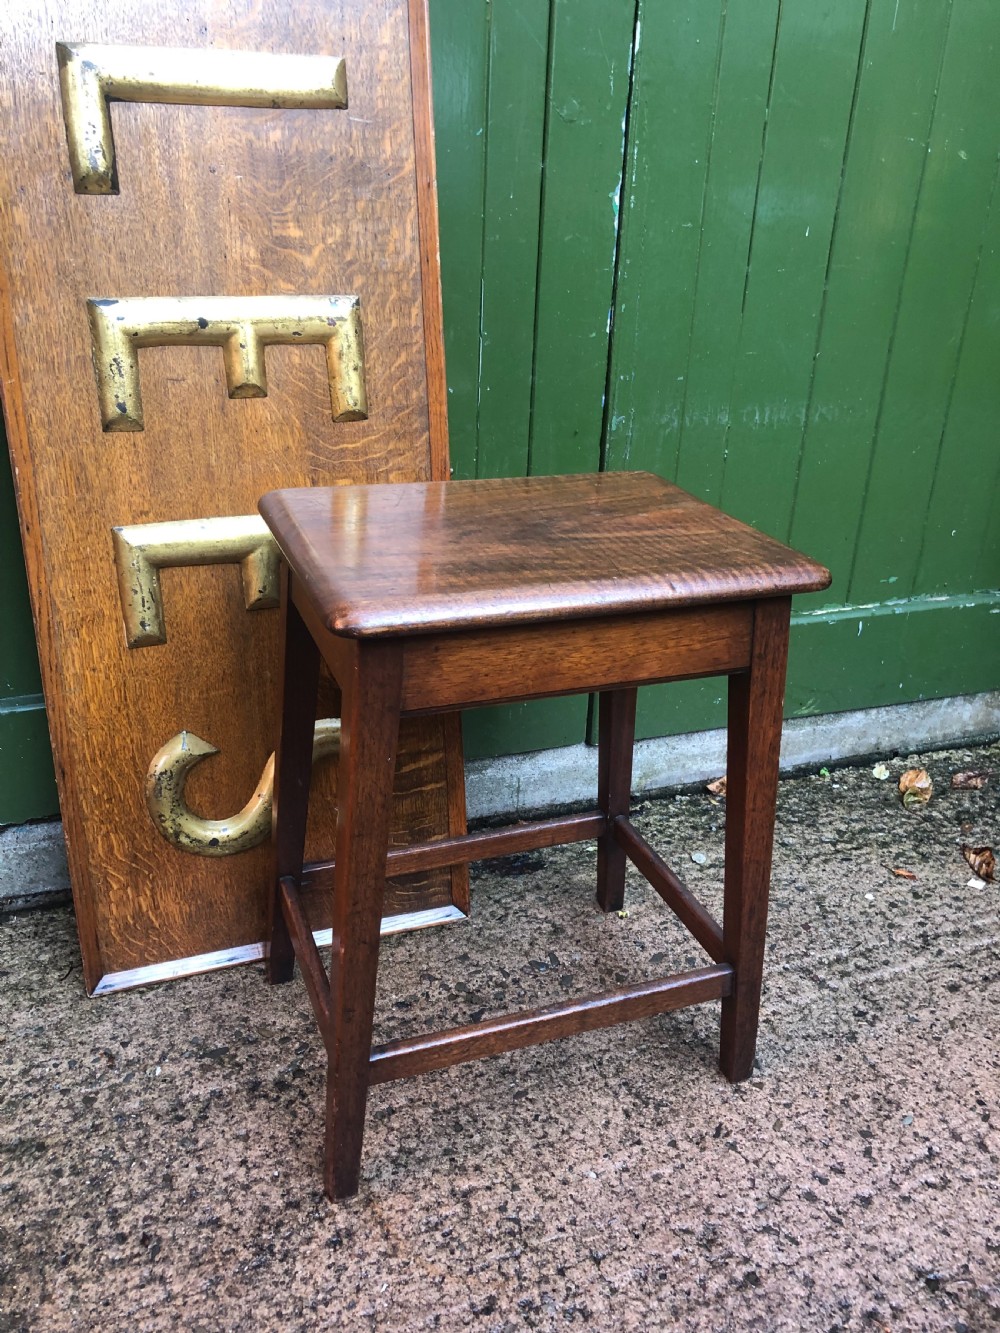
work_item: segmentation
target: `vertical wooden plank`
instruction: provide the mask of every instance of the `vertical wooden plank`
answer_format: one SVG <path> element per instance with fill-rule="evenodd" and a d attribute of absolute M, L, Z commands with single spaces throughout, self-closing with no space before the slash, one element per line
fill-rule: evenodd
<path fill-rule="evenodd" d="M 41 686 L 15 502 L 12 475 L 6 464 L 6 441 L 0 424 L 0 524 L 0 567 L 4 572 L 0 585 L 0 697 L 40 695 Z"/>
<path fill-rule="evenodd" d="M 626 873 L 626 853 L 616 834 L 615 821 L 617 817 L 629 815 L 633 759 L 637 689 L 603 690 L 598 697 L 599 729 L 598 784 L 598 805 L 608 819 L 608 829 L 598 838 L 597 855 L 597 901 L 604 912 L 623 908 Z"/>
<path fill-rule="evenodd" d="M 282 908 L 282 880 L 289 876 L 297 889 L 301 884 L 312 774 L 312 752 L 320 667 L 320 652 L 293 599 L 291 574 L 286 564 L 282 570 L 280 652 L 277 695 L 279 722 L 273 773 L 271 863 L 271 878 L 267 906 L 266 950 L 268 982 L 275 984 L 291 981 L 296 954 Z"/>
<path fill-rule="evenodd" d="M 733 993 L 722 1002 L 720 1064 L 724 1076 L 734 1082 L 750 1077 L 756 1042 L 768 905 L 788 635 L 790 599 L 757 603 L 754 619 L 752 658 L 749 672 L 730 677 L 725 844 L 724 958 L 735 970 Z"/>
<path fill-rule="evenodd" d="M 984 544 L 984 534 L 997 528 L 994 494 L 1000 481 L 1000 449 L 996 446 L 1000 415 L 1000 193 L 995 184 L 978 273 L 939 454 L 928 511 L 921 528 L 923 544 L 914 586 L 915 593 L 944 594 L 1000 586 L 1000 560 L 976 570 L 976 559 Z"/>
<path fill-rule="evenodd" d="M 55 816 L 59 813 L 58 801 L 46 713 L 41 695 L 11 697 L 0 702 L 0 826 Z"/>
<path fill-rule="evenodd" d="M 476 430 L 479 372 L 479 343 L 485 165 L 488 34 L 488 5 L 449 3 L 445 0 L 430 0 L 433 90 L 435 110 L 441 260 L 452 473 L 457 477 L 475 476 Z"/>
<path fill-rule="evenodd" d="M 510 754 L 518 754 L 578 744 L 586 738 L 588 705 L 586 695 L 555 698 L 469 709 L 462 714 L 464 749 L 466 760 Z"/>
<path fill-rule="evenodd" d="M 982 543 L 981 548 L 972 568 L 972 582 L 974 588 L 995 589 L 1000 583 L 1000 525 L 993 521 L 986 525 L 982 533 Z M 990 499 L 989 512 L 994 516 L 1000 509 L 1000 475 L 994 483 Z"/>
<path fill-rule="evenodd" d="M 478 399 L 476 475 L 484 477 L 525 475 L 528 468 L 535 308 L 538 255 L 550 4 L 536 0 L 493 0 L 490 30 L 487 145 L 482 266 L 481 360 Z"/>
<path fill-rule="evenodd" d="M 698 117 L 712 128 L 697 267 L 696 299 L 689 343 L 691 364 L 678 395 L 667 356 L 655 375 L 642 360 L 672 345 L 677 333 L 673 312 L 680 303 L 679 322 L 684 326 L 684 279 L 664 277 L 663 269 L 686 270 L 684 228 L 692 234 L 691 217 L 678 216 L 678 242 L 667 256 L 656 255 L 656 240 L 648 228 L 637 228 L 635 246 L 630 238 L 631 213 L 639 213 L 639 201 L 630 201 L 624 212 L 614 346 L 614 396 L 608 434 L 607 464 L 670 468 L 675 447 L 670 438 L 675 426 L 685 433 L 677 472 L 681 483 L 711 499 L 719 499 L 733 366 L 740 329 L 754 199 L 760 183 L 757 174 L 772 65 L 777 8 L 735 3 L 725 8 L 718 71 L 711 69 L 692 33 L 677 71 L 670 64 L 670 39 L 649 67 L 651 84 L 679 82 L 681 109 L 668 115 L 668 97 L 644 101 L 653 33 L 660 37 L 670 22 L 687 31 L 666 6 L 644 21 L 636 68 L 629 162 L 651 161 L 650 189 L 660 186 L 661 206 L 650 210 L 659 231 L 667 231 L 675 219 L 670 207 L 694 203 L 684 188 L 697 180 L 693 171 L 683 177 L 680 162 L 670 171 L 663 146 L 686 111 L 691 113 L 681 140 L 696 161 L 699 141 Z M 661 692 L 659 706 L 646 697 L 640 703 L 640 732 L 654 730 L 668 699 L 677 698 L 685 713 L 694 704 L 696 711 L 683 725 L 698 725 L 717 705 L 702 685 Z M 792 31 L 791 61 L 807 47 L 816 21 L 826 21 L 798 7 L 791 30 L 785 23 L 785 45 Z M 652 293 L 651 305 L 660 320 L 643 328 L 627 303 L 632 289 Z M 843 108 L 851 91 L 842 77 L 835 87 Z M 829 116 L 829 98 L 823 98 L 815 115 L 824 120 Z M 630 394 L 622 392 L 630 374 L 629 359 L 637 367 Z M 853 75 L 856 56 L 848 44 L 847 76 Z M 665 412 L 660 405 L 681 398 L 681 406 Z M 854 9 L 852 34 L 859 35 L 858 8 Z M 835 187 L 840 171 L 831 171 L 827 188 Z M 676 283 L 675 301 L 669 299 L 669 281 Z M 801 78 L 814 78 L 807 61 Z M 809 356 L 803 356 L 799 364 L 809 369 Z M 784 137 L 793 149 L 790 127 Z"/>
<path fill-rule="evenodd" d="M 481 303 L 477 343 L 480 359 L 475 412 L 476 454 L 459 445 L 465 475 L 494 476 L 527 474 L 533 385 L 536 285 L 540 231 L 544 130 L 547 84 L 550 4 L 521 0 L 495 0 L 490 8 L 488 81 L 482 261 L 478 287 Z M 463 717 L 466 756 L 471 758 L 572 744 L 580 739 L 580 704 L 559 699 L 470 710 Z"/>
<path fill-rule="evenodd" d="M 721 507 L 741 518 L 783 532 L 788 529 L 831 236 L 856 82 L 867 6 L 866 0 L 847 0 L 818 8 L 812 0 L 785 0 L 781 7 L 759 188 L 748 250 L 743 322 L 729 411 Z"/>
<path fill-rule="evenodd" d="M 354 1195 L 358 1186 L 368 1087 L 369 1065 L 394 770 L 399 726 L 402 673 L 402 647 L 397 641 L 377 644 L 360 643 L 354 652 L 350 678 L 340 680 L 343 701 L 333 917 L 333 944 L 330 963 L 330 1045 L 327 1081 L 324 1183 L 330 1199 Z"/>
<path fill-rule="evenodd" d="M 0 826 L 57 813 L 58 807 L 25 574 L 11 474 L 6 465 L 6 439 L 0 422 L 0 567 L 4 571 L 0 583 Z"/>
<path fill-rule="evenodd" d="M 609 334 L 618 233 L 618 200 L 624 163 L 624 127 L 628 101 L 636 0 L 554 0 L 550 41 L 544 184 L 535 330 L 534 388 L 529 471 L 539 474 L 597 470 L 599 466 Z"/>
<path fill-rule="evenodd" d="M 724 678 L 709 678 L 645 687 L 639 694 L 637 710 L 636 739 L 643 739 L 664 735 L 680 734 L 723 727 L 726 719 L 726 683 Z"/>
<path fill-rule="evenodd" d="M 995 76 L 1000 34 L 993 0 L 965 0 L 953 10 L 924 176 L 882 398 L 848 598 L 857 604 L 911 593 L 935 467 L 984 238 L 984 224 L 994 184 L 997 155 L 996 125 L 1000 119 L 1000 83 Z"/>
<path fill-rule="evenodd" d="M 698 271 L 727 6 L 718 2 L 686 7 L 645 0 L 640 5 L 633 73 L 626 166 L 621 205 L 621 233 L 611 354 L 610 397 L 603 460 L 607 469 L 638 467 L 674 476 Z"/>
<path fill-rule="evenodd" d="M 779 0 L 730 0 L 727 8 L 711 145 L 711 158 L 704 211 L 692 327 L 683 384 L 684 391 L 676 478 L 681 486 L 715 503 L 721 497 L 725 436 L 729 420 L 730 398 L 743 313 L 747 257 L 758 185 L 779 11 Z M 664 133 L 664 126 L 650 125 L 650 137 Z"/>
<path fill-rule="evenodd" d="M 741 317 L 746 264 L 776 35 L 778 0 L 730 0 L 716 7 L 645 6 L 634 79 L 636 98 L 629 124 L 629 165 L 635 169 L 637 183 L 658 197 L 647 207 L 640 188 L 625 190 L 612 370 L 613 397 L 608 422 L 606 466 L 676 470 L 680 485 L 717 502 L 721 488 L 724 440 Z M 721 726 L 725 720 L 725 687 L 722 681 L 691 681 L 641 690 L 638 702 L 637 737 Z M 643 256 L 661 228 L 671 228 L 676 245 L 660 256 L 657 270 Z M 644 302 L 645 312 L 628 311 L 631 298 Z M 668 346 L 678 365 L 668 365 L 661 349 Z M 630 382 L 630 356 L 641 369 Z M 646 226 L 632 225 L 642 209 Z M 688 268 L 674 259 L 678 246 Z M 624 330 L 617 322 L 624 306 Z"/>
<path fill-rule="evenodd" d="M 442 295 L 440 265 L 436 159 L 430 62 L 428 0 L 408 0 L 411 95 L 412 99 L 418 234 L 420 257 L 421 293 L 431 474 L 434 480 L 446 480 L 450 474 L 447 408 L 447 386 L 444 358 Z"/>
<path fill-rule="evenodd" d="M 789 540 L 806 548 L 833 571 L 833 588 L 801 600 L 806 604 L 842 603 L 846 596 L 857 525 L 862 507 L 869 457 L 908 249 L 914 209 L 928 159 L 927 149 L 951 5 L 933 0 L 873 0 L 853 128 L 827 276 L 827 291 L 800 464 L 798 487 Z"/>
<path fill-rule="evenodd" d="M 522 461 L 518 435 L 506 446 L 498 431 L 521 428 L 521 380 L 506 379 L 514 395 L 506 409 L 496 404 L 498 374 L 517 375 L 523 362 L 510 356 L 503 371 L 503 348 L 485 341 L 497 337 L 493 313 L 507 261 L 532 280 L 523 248 L 505 261 L 488 246 L 489 269 L 484 274 L 484 331 L 480 437 L 485 449 L 482 476 L 494 468 L 545 473 L 599 470 L 612 298 L 618 230 L 618 198 L 623 169 L 625 116 L 628 103 L 636 0 L 551 0 L 547 58 L 544 157 L 535 295 L 528 457 Z M 585 695 L 470 711 L 465 718 L 466 753 L 470 756 L 556 747 L 581 742 L 586 734 L 588 702 Z M 513 145 L 491 138 L 489 153 L 493 181 L 502 186 Z M 505 13 L 506 31 L 497 33 L 493 60 L 510 59 L 509 37 L 514 18 Z M 513 73 L 493 68 L 501 89 L 491 106 L 500 107 Z M 500 128 L 490 115 L 491 136 Z M 513 423 L 497 414 L 515 412 Z M 496 27 L 502 10 L 495 8 L 493 22 Z M 528 209 L 526 184 L 521 206 Z M 493 152 L 500 158 L 493 172 Z"/>
<path fill-rule="evenodd" d="M 408 8 L 417 206 L 431 473 L 434 480 L 447 480 L 451 473 L 448 431 L 448 390 L 445 360 L 442 287 L 440 263 L 440 235 L 429 23 L 429 0 L 410 0 Z M 460 835 L 467 827 L 461 716 L 458 712 L 442 719 L 441 734 L 446 774 L 447 824 L 449 834 Z M 470 904 L 468 867 L 450 867 L 451 895 L 454 905 L 467 914 Z"/>

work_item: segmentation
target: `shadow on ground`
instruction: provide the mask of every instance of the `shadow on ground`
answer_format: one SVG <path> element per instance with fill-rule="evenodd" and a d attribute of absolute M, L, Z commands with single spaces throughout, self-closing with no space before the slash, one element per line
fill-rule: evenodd
<path fill-rule="evenodd" d="M 95 1001 L 84 997 L 73 920 L 67 909 L 9 917 L 0 924 L 0 1329 L 27 1329 L 532 1329 L 984 1330 L 1000 1325 L 998 953 L 999 887 L 971 888 L 960 842 L 997 844 L 1000 747 L 925 755 L 938 791 L 927 809 L 905 813 L 895 789 L 903 758 L 882 783 L 866 767 L 782 782 L 758 1070 L 748 1083 L 730 1088 L 716 1071 L 717 1006 L 705 1006 L 372 1090 L 360 1197 L 332 1206 L 319 1188 L 323 1062 L 301 982 L 269 992 L 255 966 Z M 707 962 L 640 880 L 630 881 L 627 916 L 604 918 L 594 907 L 592 844 L 498 864 L 477 874 L 473 922 L 384 942 L 377 1036 L 417 1032 Z M 724 804 L 699 791 L 640 805 L 638 823 L 706 901 L 718 909 Z M 997 776 L 981 791 L 949 791 L 952 771 L 991 767 Z"/>

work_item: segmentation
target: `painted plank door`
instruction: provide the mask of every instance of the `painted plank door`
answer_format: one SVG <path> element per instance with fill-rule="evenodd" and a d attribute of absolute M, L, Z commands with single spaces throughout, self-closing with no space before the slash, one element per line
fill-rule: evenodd
<path fill-rule="evenodd" d="M 795 607 L 786 711 L 807 714 L 995 689 L 1000 651 L 996 527 L 986 519 L 998 482 L 998 166 L 1000 11 L 984 0 L 850 0 L 820 7 L 807 0 L 735 0 L 701 5 L 640 0 L 611 361 L 611 399 L 604 440 L 604 466 L 657 469 L 708 500 L 803 549 L 832 568 L 833 586 Z M 707 683 L 649 692 L 640 705 L 640 732 L 649 735 L 723 723 L 721 692 Z"/>
<path fill-rule="evenodd" d="M 599 470 L 618 237 L 619 200 L 635 26 L 635 0 L 503 0 L 455 6 L 450 0 L 431 0 L 436 114 L 438 128 L 446 355 L 454 475 L 467 477 L 585 472 Z M 463 719 L 468 757 L 577 744 L 585 738 L 589 703 L 581 697 L 472 710 Z"/>

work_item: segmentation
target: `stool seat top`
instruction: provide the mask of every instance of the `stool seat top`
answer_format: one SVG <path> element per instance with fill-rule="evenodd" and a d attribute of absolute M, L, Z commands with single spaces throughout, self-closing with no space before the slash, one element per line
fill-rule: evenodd
<path fill-rule="evenodd" d="M 827 587 L 831 576 L 821 565 L 651 473 L 620 473 L 417 483 L 389 483 L 275 490 L 262 497 L 259 507 L 295 577 L 306 587 L 327 629 L 353 637 L 386 636 L 582 618 L 815 591 Z"/>

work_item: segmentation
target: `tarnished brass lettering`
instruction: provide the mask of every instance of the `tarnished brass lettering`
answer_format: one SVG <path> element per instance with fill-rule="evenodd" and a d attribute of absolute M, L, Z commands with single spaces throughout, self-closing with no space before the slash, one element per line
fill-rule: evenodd
<path fill-rule="evenodd" d="M 347 107 L 346 65 L 343 58 L 232 51 L 58 42 L 56 48 L 69 153 L 75 191 L 84 194 L 118 194 L 118 182 L 109 101 L 278 108 L 342 109 Z"/>
<path fill-rule="evenodd" d="M 294 296 L 153 297 L 92 299 L 87 302 L 103 431 L 140 431 L 144 428 L 139 371 L 138 348 L 169 345 L 208 345 L 222 348 L 230 398 L 264 397 L 268 393 L 263 349 L 270 344 L 321 344 L 325 346 L 333 417 L 337 421 L 356 421 L 367 417 L 363 337 L 357 296 Z"/>
<path fill-rule="evenodd" d="M 161 568 L 240 563 L 245 603 L 248 611 L 279 605 L 278 549 L 263 519 L 256 515 L 210 518 L 119 527 L 112 530 L 120 598 L 128 648 L 136 648 L 167 642 L 159 572 Z"/>
<path fill-rule="evenodd" d="M 189 771 L 207 757 L 219 753 L 218 749 L 191 732 L 182 731 L 165 743 L 152 759 L 146 776 L 145 789 L 147 807 L 157 829 L 166 840 L 179 850 L 196 855 L 215 857 L 234 855 L 258 845 L 270 836 L 274 759 L 273 753 L 268 759 L 254 793 L 242 810 L 228 819 L 214 820 L 200 817 L 185 803 L 184 788 Z M 319 719 L 314 726 L 313 762 L 339 753 L 340 719 Z"/>

